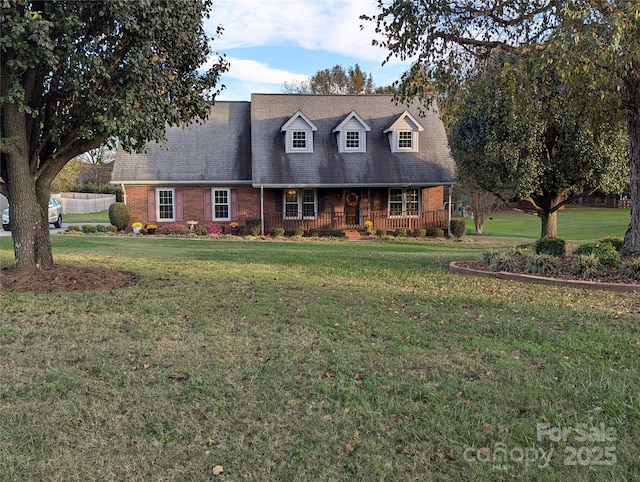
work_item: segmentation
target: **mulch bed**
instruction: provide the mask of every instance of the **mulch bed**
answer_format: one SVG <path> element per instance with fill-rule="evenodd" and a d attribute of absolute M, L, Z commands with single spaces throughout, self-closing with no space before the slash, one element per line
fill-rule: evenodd
<path fill-rule="evenodd" d="M 11 267 L 0 269 L 0 293 L 30 292 L 35 293 L 47 293 L 63 291 L 90 290 L 111 290 L 131 286 L 137 284 L 137 277 L 129 273 L 125 273 L 102 267 L 76 267 L 61 265 L 56 265 L 53 269 L 45 270 L 18 269 Z"/>

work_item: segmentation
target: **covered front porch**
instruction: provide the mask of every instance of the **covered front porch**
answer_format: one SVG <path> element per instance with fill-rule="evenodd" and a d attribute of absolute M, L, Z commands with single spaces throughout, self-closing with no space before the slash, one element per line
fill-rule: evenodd
<path fill-rule="evenodd" d="M 373 223 L 372 227 L 373 231 L 380 229 L 391 231 L 402 229 L 412 230 L 416 228 L 447 230 L 448 222 L 448 212 L 444 209 L 434 211 L 420 211 L 404 216 L 393 215 L 386 211 L 369 211 L 354 218 L 343 212 L 332 212 L 316 213 L 312 216 L 295 219 L 286 218 L 286 213 L 278 212 L 264 213 L 264 225 L 265 233 L 269 233 L 275 228 L 283 228 L 286 232 L 301 229 L 307 232 L 313 229 L 318 229 L 322 232 L 327 232 L 333 229 L 346 230 L 365 230 L 365 221 L 369 220 Z"/>

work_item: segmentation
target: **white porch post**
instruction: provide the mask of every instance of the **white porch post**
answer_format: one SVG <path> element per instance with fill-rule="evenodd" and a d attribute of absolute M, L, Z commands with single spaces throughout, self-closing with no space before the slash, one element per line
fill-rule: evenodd
<path fill-rule="evenodd" d="M 264 227 L 265 223 L 264 216 L 264 188 L 262 185 L 260 188 L 260 208 L 261 228 L 261 235 L 264 236 Z"/>
<path fill-rule="evenodd" d="M 451 229 L 452 209 L 452 203 L 451 205 L 452 199 L 452 194 L 453 186 L 449 186 L 448 193 L 448 236 L 451 236 Z"/>

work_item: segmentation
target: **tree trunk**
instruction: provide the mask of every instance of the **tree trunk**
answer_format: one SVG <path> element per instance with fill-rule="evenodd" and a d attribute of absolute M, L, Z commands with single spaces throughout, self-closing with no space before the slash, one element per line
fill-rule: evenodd
<path fill-rule="evenodd" d="M 3 107 L 3 129 L 7 137 L 12 139 L 12 145 L 5 156 L 8 166 L 8 177 L 6 181 L 10 211 L 10 218 L 16 267 L 22 269 L 49 269 L 54 266 L 50 242 L 48 224 L 48 203 L 50 185 L 43 186 L 34 179 L 30 171 L 29 158 L 29 148 L 26 131 L 24 115 L 12 106 Z"/>
<path fill-rule="evenodd" d="M 628 104 L 627 119 L 629 138 L 630 172 L 630 195 L 631 215 L 629 227 L 625 235 L 623 250 L 621 254 L 626 255 L 636 255 L 640 254 L 640 62 L 636 62 L 636 74 L 635 78 L 626 78 L 625 84 Z"/>
<path fill-rule="evenodd" d="M 557 237 L 557 209 L 551 212 L 547 211 L 543 211 L 537 212 L 541 220 L 541 237 Z"/>
<path fill-rule="evenodd" d="M 474 214 L 474 224 L 477 236 L 478 235 L 482 235 L 483 233 L 483 226 L 486 219 L 484 216 L 482 216 Z"/>

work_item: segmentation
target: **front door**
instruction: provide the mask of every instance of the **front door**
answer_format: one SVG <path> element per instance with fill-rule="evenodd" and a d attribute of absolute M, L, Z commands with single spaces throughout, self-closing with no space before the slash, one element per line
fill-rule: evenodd
<path fill-rule="evenodd" d="M 345 224 L 349 227 L 358 227 L 360 224 L 360 193 L 353 191 L 349 191 L 345 197 Z"/>

